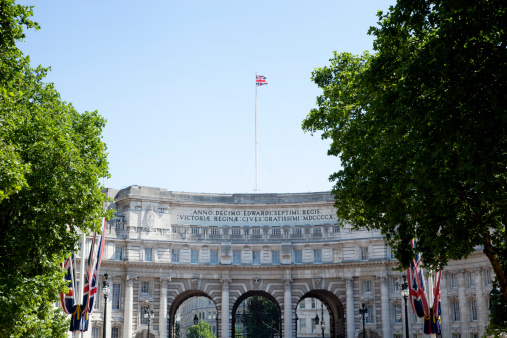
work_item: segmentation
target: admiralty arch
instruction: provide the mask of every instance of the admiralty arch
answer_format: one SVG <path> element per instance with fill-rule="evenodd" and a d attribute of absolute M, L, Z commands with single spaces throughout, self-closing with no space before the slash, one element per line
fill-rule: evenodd
<path fill-rule="evenodd" d="M 195 296 L 208 298 L 216 307 L 216 337 L 234 338 L 236 308 L 248 297 L 258 295 L 266 297 L 278 307 L 280 315 L 280 337 L 288 338 L 297 337 L 296 307 L 303 300 L 310 297 L 320 300 L 329 314 L 328 336 L 354 338 L 362 334 L 363 327 L 359 309 L 364 303 L 370 312 L 365 328 L 368 337 L 403 337 L 405 329 L 404 303 L 399 290 L 400 271 L 393 271 L 396 262 L 379 231 L 354 231 L 350 225 L 336 218 L 333 200 L 329 192 L 279 194 L 219 194 L 174 192 L 159 188 L 131 186 L 120 190 L 107 189 L 106 193 L 112 201 L 108 208 L 115 209 L 115 217 L 107 225 L 105 250 L 100 275 L 108 274 L 112 291 L 105 304 L 102 295 L 91 317 L 90 328 L 84 337 L 95 337 L 105 325 L 107 338 L 147 338 L 148 326 L 142 315 L 143 309 L 152 309 L 154 314 L 150 329 L 150 337 L 175 337 L 175 317 L 178 307 L 186 300 Z M 451 262 L 445 269 L 441 283 L 443 337 L 458 338 L 473 338 L 481 336 L 487 323 L 492 274 L 491 265 L 479 248 L 465 260 Z M 411 338 L 423 337 L 423 323 L 412 316 L 409 308 L 408 324 Z"/>

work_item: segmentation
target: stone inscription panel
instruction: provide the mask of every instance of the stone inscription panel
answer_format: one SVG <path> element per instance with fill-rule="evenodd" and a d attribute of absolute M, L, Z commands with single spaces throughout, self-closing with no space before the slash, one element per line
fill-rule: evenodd
<path fill-rule="evenodd" d="M 284 225 L 323 224 L 327 223 L 331 224 L 336 223 L 337 219 L 334 208 L 325 206 L 327 207 L 277 208 L 260 208 L 256 209 L 250 208 L 240 208 L 236 209 L 228 208 L 176 208 L 171 211 L 172 220 L 172 224 L 209 225 L 215 226 L 220 225 L 240 226 L 243 225 L 257 226 L 268 225 Z"/>

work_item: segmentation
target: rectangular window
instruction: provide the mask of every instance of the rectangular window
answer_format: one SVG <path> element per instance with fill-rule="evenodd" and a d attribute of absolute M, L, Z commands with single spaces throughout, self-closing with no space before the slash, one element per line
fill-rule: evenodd
<path fill-rule="evenodd" d="M 314 309 L 316 308 L 316 300 L 315 298 L 311 298 L 311 308 Z"/>
<path fill-rule="evenodd" d="M 119 246 L 115 246 L 115 260 L 119 260 L 119 261 L 123 260 L 123 247 Z"/>
<path fill-rule="evenodd" d="M 311 320 L 311 333 L 315 333 L 316 331 L 316 320 L 312 319 Z"/>
<path fill-rule="evenodd" d="M 361 255 L 360 259 L 363 260 L 368 260 L 368 247 L 361 247 Z"/>
<path fill-rule="evenodd" d="M 99 310 L 100 305 L 101 291 L 100 293 L 101 287 L 101 283 L 97 284 L 97 291 L 96 295 L 98 295 L 94 297 L 93 304 L 93 309 L 97 310 L 98 308 Z"/>
<path fill-rule="evenodd" d="M 398 278 L 392 278 L 392 284 L 393 286 L 392 291 L 394 292 L 398 292 L 400 291 L 400 287 L 399 280 Z"/>
<path fill-rule="evenodd" d="M 197 227 L 191 227 L 191 234 L 195 235 L 199 234 L 199 228 Z"/>
<path fill-rule="evenodd" d="M 111 338 L 119 338 L 119 328 L 117 327 L 112 327 L 111 330 Z"/>
<path fill-rule="evenodd" d="M 363 293 L 371 293 L 371 280 L 364 280 L 363 283 Z"/>
<path fill-rule="evenodd" d="M 460 320 L 459 304 L 460 303 L 456 301 L 452 303 L 452 318 L 454 322 L 459 322 Z"/>
<path fill-rule="evenodd" d="M 272 251 L 272 264 L 275 265 L 279 265 L 280 263 L 280 251 Z"/>
<path fill-rule="evenodd" d="M 450 287 L 453 288 L 457 288 L 457 275 L 458 274 L 454 273 L 450 275 Z"/>
<path fill-rule="evenodd" d="M 218 250 L 210 250 L 210 264 L 215 265 L 219 264 L 218 263 Z"/>
<path fill-rule="evenodd" d="M 241 251 L 233 251 L 233 264 L 236 265 L 240 265 L 241 263 Z"/>
<path fill-rule="evenodd" d="M 252 264 L 259 265 L 260 263 L 260 251 L 252 251 Z"/>
<path fill-rule="evenodd" d="M 300 309 L 305 309 L 306 307 L 306 301 L 304 298 L 300 303 Z"/>
<path fill-rule="evenodd" d="M 341 229 L 340 226 L 333 226 L 332 228 L 332 232 L 335 233 L 339 233 Z"/>
<path fill-rule="evenodd" d="M 306 318 L 301 318 L 297 321 L 299 321 L 300 327 L 299 329 L 300 333 L 306 333 Z"/>
<path fill-rule="evenodd" d="M 279 228 L 273 228 L 272 231 L 272 235 L 281 235 L 281 229 Z"/>
<path fill-rule="evenodd" d="M 475 287 L 475 279 L 474 274 L 471 270 L 470 272 L 467 272 L 468 282 L 468 287 L 471 288 Z"/>
<path fill-rule="evenodd" d="M 179 263 L 179 249 L 172 249 L 172 263 Z"/>
<path fill-rule="evenodd" d="M 172 233 L 177 233 L 177 227 L 176 226 L 172 226 Z"/>
<path fill-rule="evenodd" d="M 198 264 L 199 252 L 198 250 L 191 250 L 191 264 Z"/>
<path fill-rule="evenodd" d="M 142 281 L 141 284 L 141 293 L 144 294 L 149 294 L 149 282 L 147 281 Z"/>
<path fill-rule="evenodd" d="M 152 262 L 152 248 L 145 248 L 145 261 L 148 262 Z"/>
<path fill-rule="evenodd" d="M 252 235 L 259 236 L 261 235 L 261 229 L 259 228 L 252 228 Z"/>
<path fill-rule="evenodd" d="M 485 285 L 487 286 L 491 285 L 492 281 L 491 274 L 491 270 L 487 269 L 486 271 L 485 269 Z"/>
<path fill-rule="evenodd" d="M 478 320 L 477 313 L 477 309 L 476 302 L 477 301 L 474 300 L 470 301 L 470 320 L 472 321 L 476 321 Z"/>
<path fill-rule="evenodd" d="M 479 338 L 479 334 L 477 333 L 470 333 L 470 338 Z"/>
<path fill-rule="evenodd" d="M 320 235 L 322 232 L 321 228 L 319 227 L 317 227 L 313 229 L 313 234 Z"/>
<path fill-rule="evenodd" d="M 368 324 L 372 324 L 373 322 L 374 315 L 373 312 L 373 307 L 370 305 L 368 305 L 364 307 L 366 307 L 367 311 L 365 318 L 365 323 Z"/>
<path fill-rule="evenodd" d="M 211 227 L 210 230 L 210 234 L 213 235 L 219 235 L 220 233 L 219 229 L 216 227 Z"/>
<path fill-rule="evenodd" d="M 302 254 L 302 250 L 295 250 L 294 253 L 295 254 L 294 259 L 294 263 L 297 264 L 301 264 L 303 263 Z"/>
<path fill-rule="evenodd" d="M 99 332 L 97 327 L 93 327 L 92 330 L 92 338 L 99 338 Z"/>
<path fill-rule="evenodd" d="M 314 263 L 317 264 L 321 264 L 322 262 L 322 250 L 318 249 L 320 250 L 313 250 L 314 256 Z"/>
<path fill-rule="evenodd" d="M 453 338 L 461 338 L 461 334 L 454 334 L 453 332 L 452 337 Z"/>
<path fill-rule="evenodd" d="M 235 236 L 237 236 L 241 235 L 241 229 L 239 228 L 232 228 L 231 230 L 231 234 Z"/>
<path fill-rule="evenodd" d="M 395 323 L 401 323 L 402 321 L 402 309 L 401 304 L 396 304 L 393 306 L 394 322 Z"/>
<path fill-rule="evenodd" d="M 112 295 L 112 309 L 115 310 L 120 310 L 120 297 L 121 285 L 119 284 L 113 284 Z"/>

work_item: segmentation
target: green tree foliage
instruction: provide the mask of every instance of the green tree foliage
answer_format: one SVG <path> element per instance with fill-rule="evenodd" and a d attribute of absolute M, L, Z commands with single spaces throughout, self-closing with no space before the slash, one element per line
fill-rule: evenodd
<path fill-rule="evenodd" d="M 253 296 L 248 299 L 247 304 L 247 314 L 243 315 L 242 318 L 247 337 L 266 338 L 271 337 L 280 330 L 280 315 L 277 306 L 271 301 L 261 296 Z"/>
<path fill-rule="evenodd" d="M 188 330 L 187 337 L 190 338 L 212 338 L 216 337 L 214 336 L 208 323 L 202 320 L 196 325 L 191 326 Z"/>
<path fill-rule="evenodd" d="M 32 8 L 14 4 L 14 0 L 0 0 L 0 258 L 0 337 L 63 337 L 68 328 L 60 309 L 53 309 L 60 291 L 64 290 L 63 272 L 58 264 L 77 247 L 77 229 L 87 232 L 99 229 L 100 219 L 105 215 L 103 208 L 105 196 L 101 191 L 99 177 L 109 176 L 104 145 L 101 139 L 101 133 L 106 121 L 95 112 L 78 113 L 71 104 L 62 101 L 53 84 L 43 82 L 48 69 L 41 67 L 31 68 L 28 58 L 16 46 L 24 37 L 23 28 L 38 28 L 38 24 L 30 20 Z"/>
<path fill-rule="evenodd" d="M 496 293 L 490 294 L 491 298 L 491 310 L 489 316 L 490 323 L 485 327 L 485 336 L 492 336 L 496 338 L 503 337 L 507 330 L 507 302 L 503 296 L 497 291 Z"/>
<path fill-rule="evenodd" d="M 374 48 L 377 53 L 354 56 L 348 53 L 334 54 L 330 66 L 316 69 L 311 78 L 324 92 L 317 99 L 317 105 L 303 122 L 303 129 L 312 133 L 322 131 L 322 138 L 332 140 L 328 154 L 340 157 L 343 168 L 329 177 L 336 182 L 332 191 L 338 216 L 351 221 L 358 227 L 380 229 L 403 266 L 407 266 L 413 254 L 408 240 L 418 238 L 418 252 L 422 253 L 425 265 L 430 268 L 444 267 L 450 259 L 459 259 L 473 252 L 475 246 L 482 245 L 498 279 L 503 296 L 507 301 L 507 283 L 505 273 L 507 266 L 506 235 L 507 211 L 507 5 L 502 0 L 446 1 L 399 0 L 386 14 L 379 12 L 378 26 L 371 28 L 369 33 L 375 37 Z"/>

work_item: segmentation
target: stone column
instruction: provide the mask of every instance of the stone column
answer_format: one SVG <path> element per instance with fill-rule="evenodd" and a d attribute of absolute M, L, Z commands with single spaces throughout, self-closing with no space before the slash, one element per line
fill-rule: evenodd
<path fill-rule="evenodd" d="M 353 277 L 344 277 L 346 284 L 346 314 L 347 336 L 349 338 L 355 338 L 355 315 L 354 299 L 353 290 Z"/>
<path fill-rule="evenodd" d="M 133 310 L 133 287 L 134 281 L 138 278 L 135 276 L 126 276 L 126 288 L 125 292 L 124 313 L 124 338 L 132 338 Z"/>
<path fill-rule="evenodd" d="M 231 333 L 230 322 L 229 298 L 229 284 L 232 279 L 226 278 L 222 278 L 221 281 L 222 285 L 221 312 L 221 338 L 229 338 Z"/>
<path fill-rule="evenodd" d="M 449 306 L 448 289 L 448 284 L 447 279 L 448 273 L 444 271 L 441 277 L 440 287 L 441 293 L 441 318 L 442 332 L 442 336 L 445 337 L 451 336 L 451 328 L 450 324 L 451 316 L 451 310 Z"/>
<path fill-rule="evenodd" d="M 391 323 L 389 295 L 389 278 L 386 274 L 386 276 L 380 276 L 381 286 L 381 301 L 382 323 L 382 327 L 383 337 L 391 337 Z"/>
<path fill-rule="evenodd" d="M 467 306 L 468 304 L 466 300 L 465 291 L 466 286 L 465 285 L 465 271 L 461 269 L 458 273 L 458 294 L 460 314 L 460 324 L 462 336 L 469 332 L 469 319 L 467 316 Z"/>
<path fill-rule="evenodd" d="M 476 305 L 478 320 L 479 336 L 482 336 L 484 333 L 484 326 L 487 325 L 488 319 L 487 317 L 488 311 L 487 305 L 483 296 L 483 282 L 481 277 L 482 269 L 476 269 L 474 272 L 475 283 L 476 295 Z"/>
<path fill-rule="evenodd" d="M 292 317 L 292 303 L 291 284 L 293 280 L 289 277 L 285 277 L 281 279 L 284 283 L 284 338 L 293 338 Z"/>
<path fill-rule="evenodd" d="M 170 278 L 166 277 L 160 277 L 160 299 L 159 322 L 159 330 L 160 338 L 167 338 L 167 289 Z"/>

